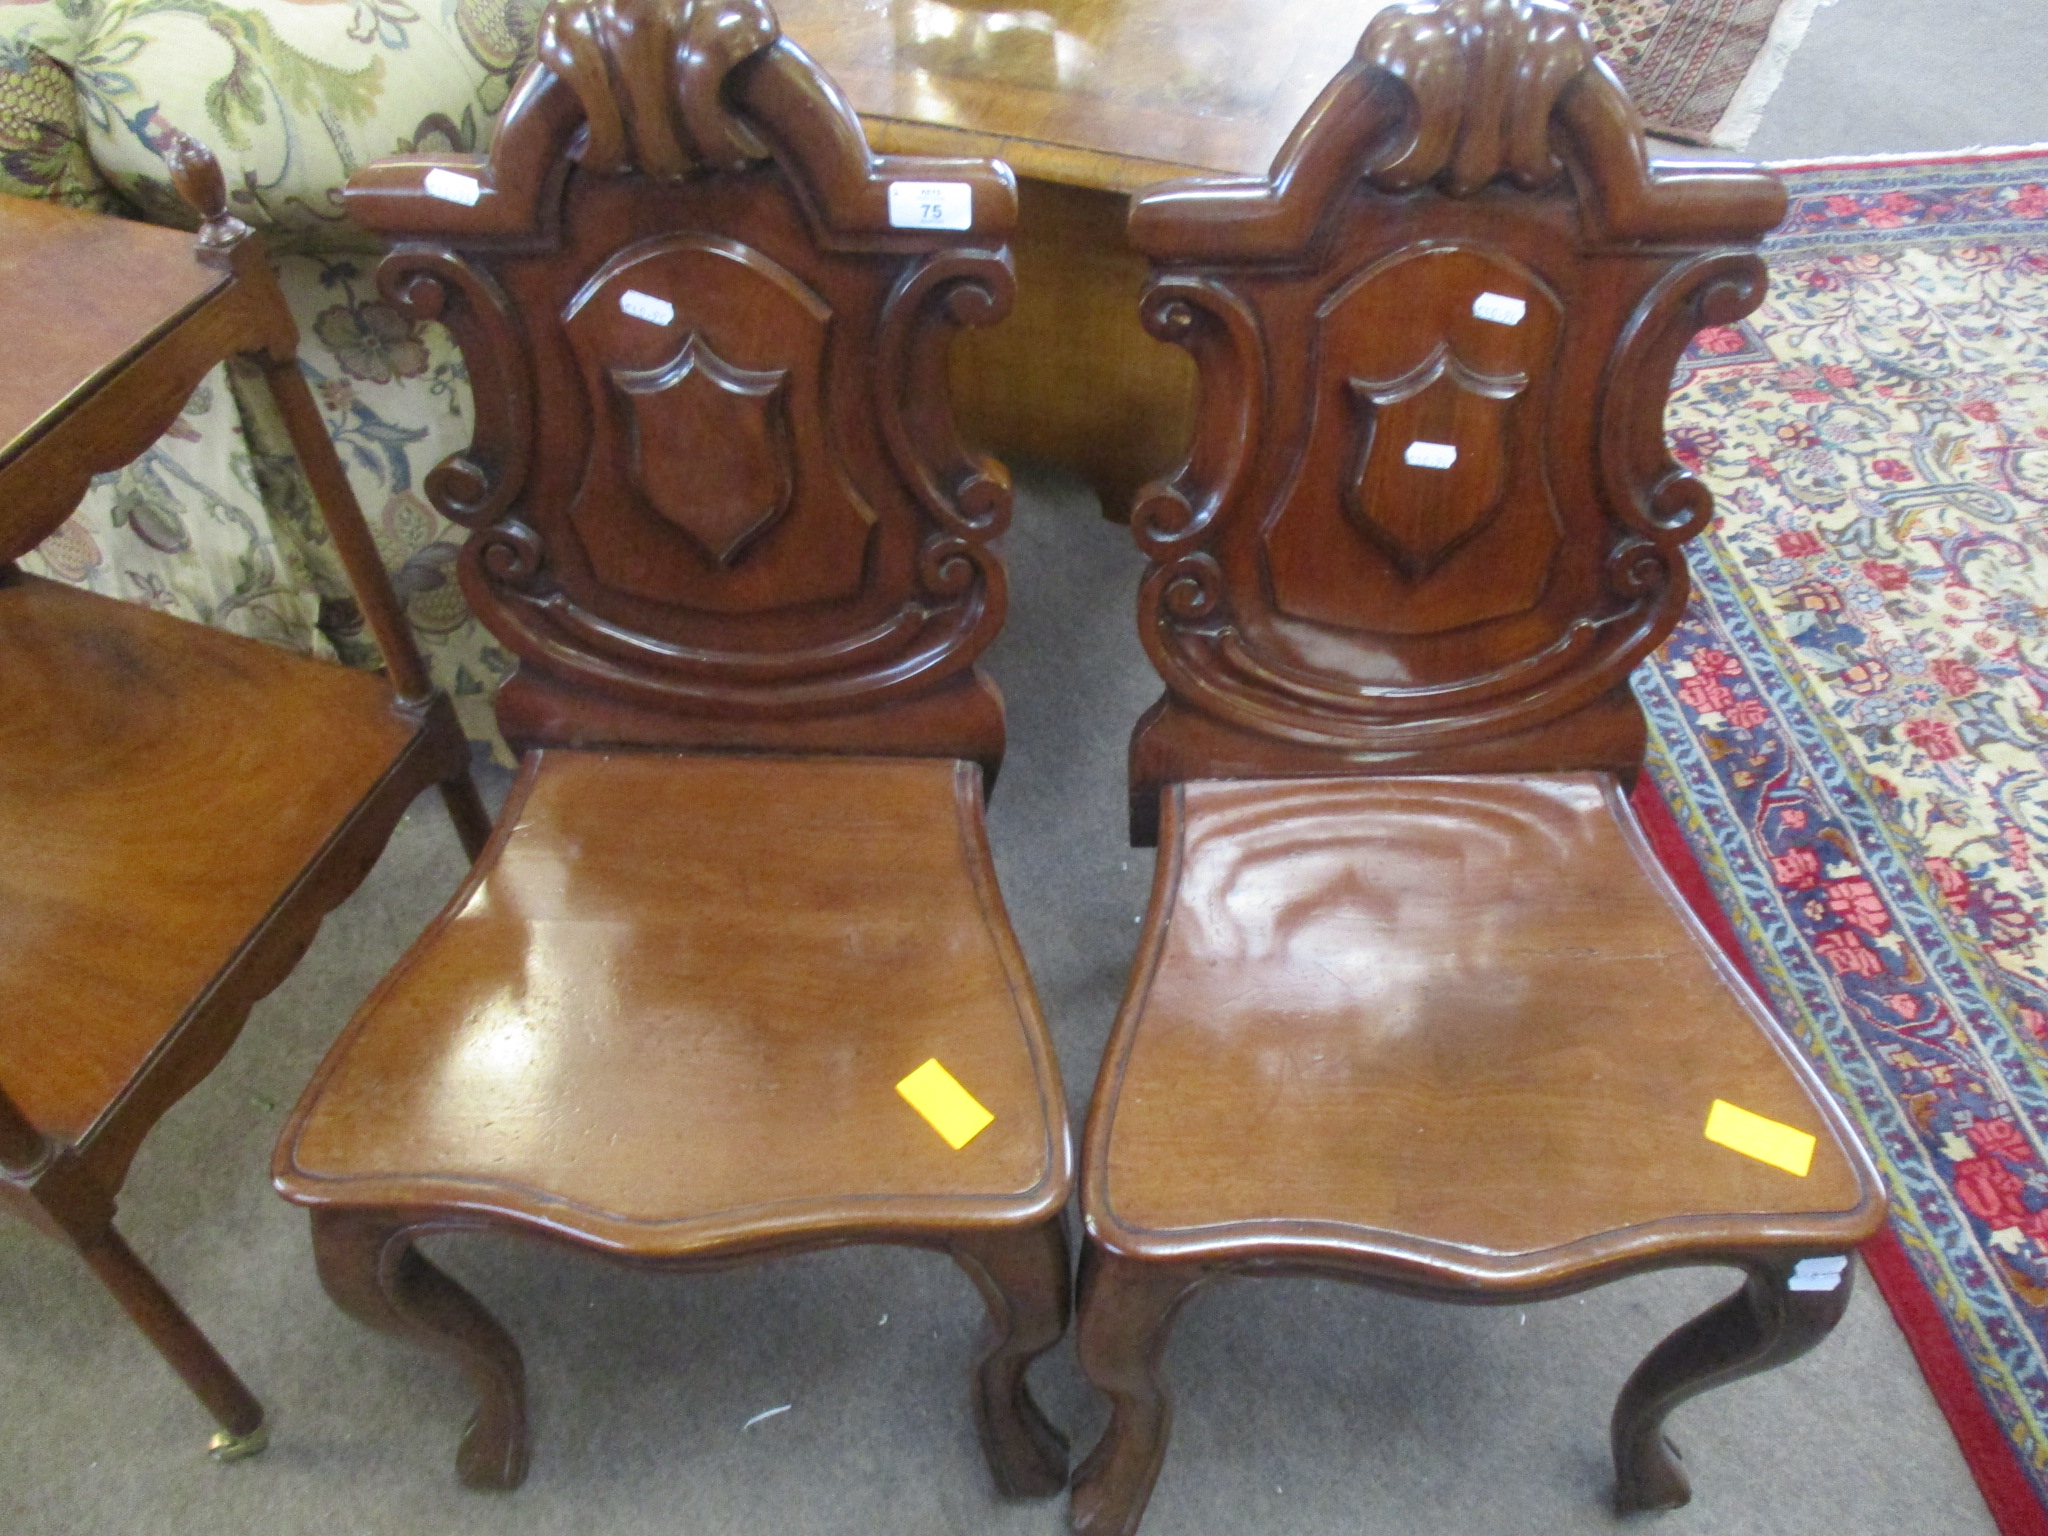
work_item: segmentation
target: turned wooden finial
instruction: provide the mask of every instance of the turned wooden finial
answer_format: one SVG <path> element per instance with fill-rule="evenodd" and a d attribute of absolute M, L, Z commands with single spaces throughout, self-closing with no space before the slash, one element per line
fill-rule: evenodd
<path fill-rule="evenodd" d="M 229 252 L 252 232 L 246 223 L 228 211 L 225 178 L 218 161 L 207 146 L 177 128 L 165 128 L 166 141 L 160 153 L 179 196 L 200 215 L 199 246 L 203 252 Z"/>
<path fill-rule="evenodd" d="M 538 40 L 538 58 L 573 88 L 587 116 L 587 138 L 579 159 L 584 168 L 613 175 L 637 169 L 661 180 L 679 180 L 704 169 L 736 170 L 767 157 L 768 150 L 732 110 L 724 95 L 727 78 L 736 67 L 776 44 L 780 26 L 765 0 L 556 0 L 543 17 Z"/>

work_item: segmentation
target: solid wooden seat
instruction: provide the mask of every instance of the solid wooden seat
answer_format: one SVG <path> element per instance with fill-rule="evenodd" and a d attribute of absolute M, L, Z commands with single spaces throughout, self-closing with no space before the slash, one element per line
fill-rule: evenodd
<path fill-rule="evenodd" d="M 1716 152 L 1652 158 L 1638 117 L 1571 8 L 1554 0 L 1444 0 L 1383 8 L 1261 178 L 1166 183 L 1133 199 L 1128 235 L 1153 264 L 1140 312 L 1151 333 L 1192 353 L 1200 375 L 1197 423 L 1185 463 L 1137 496 L 1130 527 L 1150 566 L 1139 592 L 1139 634 L 1166 687 L 1130 743 L 1132 835 L 1163 840 L 1150 920 L 1091 1103 L 1083 1154 L 1079 1361 L 1113 1406 L 1109 1427 L 1076 1475 L 1069 1520 L 1089 1536 L 1131 1536 L 1164 1462 L 1171 1414 L 1159 1369 L 1178 1307 L 1212 1277 L 1320 1273 L 1460 1302 L 1527 1302 L 1678 1262 L 1740 1265 L 1744 1287 L 1654 1349 L 1624 1386 L 1609 1426 L 1621 1512 L 1682 1505 L 1690 1490 L 1661 1428 L 1688 1396 L 1797 1356 L 1824 1337 L 1848 1303 L 1849 1250 L 1883 1225 L 1886 1198 L 1872 1161 L 1796 1045 L 1706 941 L 1648 856 L 1622 794 L 1641 769 L 1646 729 L 1628 675 L 1676 624 L 1688 594 L 1683 544 L 1708 524 L 1712 496 L 1669 455 L 1662 419 L 1675 363 L 1696 332 L 1742 319 L 1765 291 L 1756 243 L 1784 214 L 1784 188 L 1760 168 Z"/>
<path fill-rule="evenodd" d="M 209 152 L 175 130 L 163 130 L 170 174 L 202 220 L 198 236 L 0 197 L 0 299 L 12 345 L 0 385 L 0 1189 L 0 1206 L 71 1244 L 222 1427 L 212 1447 L 225 1460 L 263 1448 L 263 1408 L 112 1225 L 129 1162 L 156 1120 L 222 1059 L 257 1001 L 284 979 L 329 911 L 357 887 L 412 799 L 437 783 L 468 851 L 479 849 L 489 828 L 453 709 L 431 684 L 296 357 L 297 331 L 257 241 L 226 209 L 226 184 Z M 12 562 L 62 525 L 94 476 L 131 461 L 167 430 L 207 371 L 230 357 L 245 363 L 275 404 L 387 670 L 381 679 L 22 573 Z"/>
<path fill-rule="evenodd" d="M 418 727 L 392 710 L 389 686 L 376 677 L 24 574 L 0 582 L 0 886 L 0 990 L 9 1026 L 0 1035 L 0 1083 L 40 1132 L 69 1144 L 87 1138 L 217 973 L 293 887 L 401 755 Z"/>
<path fill-rule="evenodd" d="M 540 1235 L 677 1271 L 855 1241 L 923 1247 L 953 1258 L 985 1296 L 995 1338 L 971 1372 L 981 1445 L 1001 1493 L 1047 1495 L 1066 1485 L 1067 1447 L 1026 1390 L 1026 1368 L 1063 1335 L 1069 1311 L 1070 1144 L 1051 1046 L 997 894 L 980 816 L 1004 744 L 1001 697 L 975 664 L 1005 617 L 1006 579 L 992 547 L 1012 508 L 1007 471 L 959 443 L 947 405 L 948 346 L 958 329 L 1000 320 L 1010 303 L 1014 180 L 997 163 L 871 155 L 850 107 L 759 0 L 557 0 L 486 157 L 385 160 L 351 178 L 350 213 L 395 242 L 378 285 L 405 313 L 450 324 L 476 387 L 476 440 L 426 479 L 436 505 L 473 530 L 460 558 L 463 587 L 479 617 L 518 660 L 494 707 L 525 768 L 485 867 L 367 1007 L 302 1100 L 278 1147 L 277 1188 L 311 1210 L 316 1258 L 329 1296 L 364 1322 L 456 1358 L 480 1395 L 456 1465 L 471 1486 L 515 1487 L 527 1469 L 523 1362 L 511 1335 L 416 1248 L 422 1235 L 458 1230 Z M 927 1121 L 905 1095 L 928 1083 L 960 1112 Z"/>
<path fill-rule="evenodd" d="M 844 1229 L 850 1202 L 885 1199 L 899 1221 L 921 1206 L 932 1219 L 1044 1220 L 1064 1200 L 1061 1093 L 1016 944 L 1000 911 L 982 827 L 979 770 L 960 762 L 730 758 L 546 751 L 529 755 L 495 841 L 466 889 L 381 988 L 331 1055 L 281 1163 L 280 1185 L 296 1199 L 407 1202 L 487 1199 L 528 1210 L 536 1224 L 639 1255 L 684 1255 L 762 1233 Z M 957 1152 L 896 1093 L 894 1084 L 935 1056 L 995 1117 Z"/>
<path fill-rule="evenodd" d="M 1352 1244 L 1390 1276 L 1537 1286 L 1575 1277 L 1591 1260 L 1646 1255 L 1697 1241 L 1688 1219 L 1709 1211 L 1796 1218 L 1813 1242 L 1843 1241 L 1867 1225 L 1866 1188 L 1832 1118 L 1654 864 L 1609 778 L 1574 774 L 1193 782 L 1173 789 L 1162 829 L 1162 885 L 1121 1055 L 1105 1063 L 1100 1133 L 1107 1151 L 1089 1188 L 1094 1236 L 1116 1251 L 1152 1256 L 1305 1239 Z M 1811 1133 L 1820 1143 L 1803 1178 L 1708 1141 L 1701 1132 L 1716 1097 Z"/>

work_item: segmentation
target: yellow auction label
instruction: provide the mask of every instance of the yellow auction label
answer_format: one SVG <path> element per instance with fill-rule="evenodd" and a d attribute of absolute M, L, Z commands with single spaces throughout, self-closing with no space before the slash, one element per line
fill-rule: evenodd
<path fill-rule="evenodd" d="M 896 1090 L 956 1151 L 966 1147 L 995 1117 L 935 1057 L 927 1061 L 896 1084 Z"/>
<path fill-rule="evenodd" d="M 1706 1139 L 1800 1177 L 1807 1176 L 1817 1143 L 1813 1135 L 1736 1106 L 1718 1098 L 1712 1103 L 1704 1130 Z"/>

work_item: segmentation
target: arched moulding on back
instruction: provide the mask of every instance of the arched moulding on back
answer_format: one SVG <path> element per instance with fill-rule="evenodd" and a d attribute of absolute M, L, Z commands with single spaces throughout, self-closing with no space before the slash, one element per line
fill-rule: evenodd
<path fill-rule="evenodd" d="M 1373 771 L 1637 768 L 1643 729 L 1625 680 L 1674 623 L 1686 596 L 1681 544 L 1706 524 L 1711 498 L 1669 456 L 1661 425 L 1672 369 L 1696 330 L 1735 322 L 1761 300 L 1766 279 L 1753 247 L 1783 214 L 1783 188 L 1760 168 L 1714 153 L 1652 159 L 1637 115 L 1571 9 L 1552 0 L 1453 0 L 1441 6 L 1392 6 L 1372 18 L 1355 56 L 1308 111 L 1264 178 L 1165 183 L 1134 200 L 1129 235 L 1155 266 L 1142 313 L 1152 333 L 1193 353 L 1201 380 L 1190 456 L 1174 476 L 1139 493 L 1132 531 L 1154 565 L 1141 591 L 1140 632 L 1169 692 L 1133 741 L 1133 812 L 1144 833 L 1156 784 L 1176 778 Z"/>
<path fill-rule="evenodd" d="M 960 445 L 947 405 L 946 347 L 957 328 L 1001 320 L 1015 285 L 1004 241 L 1015 220 L 1015 181 L 999 162 L 873 156 L 845 100 L 756 0 L 571 0 L 547 11 L 536 61 L 515 92 L 489 154 L 380 161 L 350 180 L 350 213 L 397 242 L 379 281 L 405 312 L 452 325 L 477 390 L 475 442 L 434 471 L 427 490 L 446 513 L 474 530 L 460 567 L 475 612 L 521 663 L 499 698 L 500 721 L 515 742 L 606 742 L 945 753 L 995 760 L 1001 708 L 972 665 L 1002 623 L 1006 586 L 987 544 L 1008 522 L 1007 472 Z"/>

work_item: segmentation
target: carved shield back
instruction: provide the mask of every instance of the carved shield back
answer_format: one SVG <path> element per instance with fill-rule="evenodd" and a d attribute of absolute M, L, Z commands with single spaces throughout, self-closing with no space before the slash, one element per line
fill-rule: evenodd
<path fill-rule="evenodd" d="M 1157 783 L 1191 777 L 1478 769 L 1635 769 L 1643 737 L 1627 674 L 1677 619 L 1687 591 L 1681 544 L 1707 522 L 1711 498 L 1668 457 L 1661 426 L 1673 366 L 1697 329 L 1739 319 L 1765 291 L 1754 244 L 1783 214 L 1783 188 L 1766 173 L 1724 156 L 1651 161 L 1638 117 L 1570 9 L 1551 0 L 1453 0 L 1383 10 L 1261 180 L 1166 183 L 1135 200 L 1129 234 L 1155 267 L 1142 307 L 1148 329 L 1194 354 L 1201 383 L 1194 443 L 1178 474 L 1139 493 L 1132 530 L 1153 564 L 1141 593 L 1140 632 L 1169 692 L 1133 741 L 1134 812 L 1142 833 Z"/>
<path fill-rule="evenodd" d="M 997 163 L 872 156 L 851 109 L 758 0 L 575 0 L 547 12 L 538 56 L 510 102 L 489 156 L 380 161 L 350 181 L 350 213 L 397 243 L 379 275 L 388 297 L 413 316 L 446 320 L 462 345 L 476 391 L 476 442 L 430 475 L 426 490 L 445 513 L 474 530 L 459 565 L 473 609 L 520 663 L 498 698 L 499 721 L 515 744 L 566 742 L 910 752 L 995 759 L 1001 744 L 1000 706 L 972 665 L 1003 620 L 1003 574 L 986 547 L 1009 516 L 1007 475 L 957 443 L 946 401 L 946 344 L 956 327 L 1000 319 L 1012 292 L 1005 238 L 1016 216 L 1013 178 Z M 890 193 L 904 183 L 964 188 L 968 229 L 898 228 Z"/>

